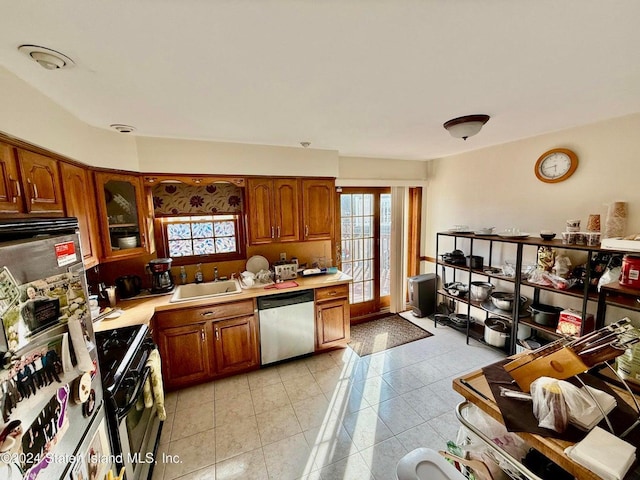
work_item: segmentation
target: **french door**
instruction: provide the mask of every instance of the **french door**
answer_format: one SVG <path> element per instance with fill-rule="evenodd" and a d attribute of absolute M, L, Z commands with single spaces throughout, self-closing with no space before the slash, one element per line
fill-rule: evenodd
<path fill-rule="evenodd" d="M 389 188 L 343 188 L 339 196 L 341 243 L 338 257 L 341 263 L 340 269 L 353 278 L 350 288 L 350 299 L 351 317 L 355 318 L 376 313 L 389 306 L 390 298 L 390 253 L 391 225 L 391 196 Z"/>

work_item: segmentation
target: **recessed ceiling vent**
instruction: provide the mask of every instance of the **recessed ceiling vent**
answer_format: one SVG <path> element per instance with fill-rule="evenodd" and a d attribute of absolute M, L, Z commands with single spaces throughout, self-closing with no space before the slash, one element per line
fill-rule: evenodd
<path fill-rule="evenodd" d="M 136 128 L 132 126 L 121 124 L 111 124 L 110 127 L 121 133 L 126 133 L 126 134 L 135 132 Z"/>
<path fill-rule="evenodd" d="M 44 47 L 32 45 L 22 45 L 17 48 L 18 50 L 24 53 L 44 68 L 48 70 L 57 70 L 71 67 L 75 64 L 70 58 L 63 54 L 54 50 Z"/>

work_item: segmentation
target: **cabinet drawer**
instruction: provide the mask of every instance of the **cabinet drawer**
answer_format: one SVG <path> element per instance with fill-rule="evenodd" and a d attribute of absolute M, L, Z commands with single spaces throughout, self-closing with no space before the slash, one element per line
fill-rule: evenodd
<path fill-rule="evenodd" d="M 243 301 L 227 303 L 215 304 L 204 307 L 179 309 L 178 310 L 161 312 L 155 315 L 155 326 L 160 329 L 212 320 L 248 315 L 253 315 L 254 309 L 254 303 L 252 299 L 248 299 Z"/>
<path fill-rule="evenodd" d="M 348 283 L 347 284 L 339 285 L 328 287 L 319 288 L 315 290 L 315 294 L 316 302 L 321 302 L 327 300 L 332 300 L 338 298 L 344 298 L 348 297 L 349 291 Z"/>

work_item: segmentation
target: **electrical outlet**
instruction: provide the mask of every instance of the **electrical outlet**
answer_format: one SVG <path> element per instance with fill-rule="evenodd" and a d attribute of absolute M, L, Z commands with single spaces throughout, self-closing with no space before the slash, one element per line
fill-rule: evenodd
<path fill-rule="evenodd" d="M 278 255 L 280 255 L 280 259 L 281 261 L 285 261 L 287 260 L 287 256 L 285 252 L 283 252 Z"/>

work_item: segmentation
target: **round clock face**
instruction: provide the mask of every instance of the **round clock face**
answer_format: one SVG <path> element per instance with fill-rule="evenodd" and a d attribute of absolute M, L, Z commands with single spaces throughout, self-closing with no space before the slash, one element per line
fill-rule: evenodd
<path fill-rule="evenodd" d="M 553 149 L 543 154 L 538 160 L 535 167 L 536 176 L 542 181 L 549 183 L 555 183 L 565 180 L 571 176 L 577 168 L 578 160 L 575 153 L 566 149 Z"/>

